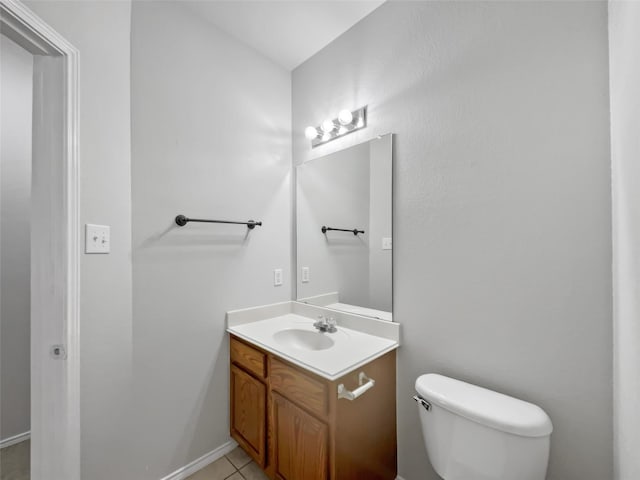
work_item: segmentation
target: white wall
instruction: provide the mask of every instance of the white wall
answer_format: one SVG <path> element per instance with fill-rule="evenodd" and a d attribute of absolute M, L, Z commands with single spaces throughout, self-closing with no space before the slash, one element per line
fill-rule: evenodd
<path fill-rule="evenodd" d="M 6 439 L 30 430 L 30 217 L 33 72 L 33 56 L 4 36 L 0 36 L 0 219 L 0 384 L 0 439 Z"/>
<path fill-rule="evenodd" d="M 628 1 L 611 1 L 609 6 L 611 121 L 611 139 L 613 182 L 614 320 L 614 437 L 615 479 L 620 480 L 632 480 L 640 478 L 640 436 L 640 346 L 640 161 L 640 58 L 637 53 L 640 42 L 640 3 Z"/>
<path fill-rule="evenodd" d="M 231 309 L 290 300 L 291 176 L 291 90 L 289 73 L 212 26 L 178 2 L 134 2 L 132 22 L 132 131 L 134 324 L 133 328 L 135 401 L 136 420 L 126 440 L 134 445 L 137 465 L 128 478 L 156 480 L 223 444 L 229 440 L 228 369 L 228 340 L 225 331 L 225 312 Z M 263 226 L 250 231 L 238 225 L 192 224 L 179 228 L 173 222 L 177 213 L 198 218 L 264 221 Z M 284 269 L 284 286 L 273 287 L 274 268 Z"/>
<path fill-rule="evenodd" d="M 111 253 L 107 255 L 81 255 L 81 434 L 82 478 L 87 480 L 130 479 L 131 463 L 135 461 L 129 440 L 130 425 L 128 408 L 131 383 L 132 328 L 131 313 L 130 108 L 130 21 L 131 7 L 129 1 L 101 1 L 83 2 L 49 1 L 45 2 L 27 1 L 27 5 L 76 47 L 80 53 L 80 118 L 81 222 L 111 225 Z"/>
<path fill-rule="evenodd" d="M 608 102 L 607 5 L 603 2 L 388 2 L 293 72 L 293 138 L 296 163 L 384 133 L 394 132 L 395 191 L 394 222 L 394 319 L 403 325 L 398 367 L 399 474 L 408 480 L 435 479 L 426 456 L 412 396 L 414 379 L 424 372 L 440 372 L 539 403 L 551 416 L 555 429 L 552 439 L 549 480 L 604 480 L 612 477 L 612 375 L 611 220 Z M 343 108 L 354 108 L 368 103 L 369 128 L 311 151 L 302 130 Z"/>

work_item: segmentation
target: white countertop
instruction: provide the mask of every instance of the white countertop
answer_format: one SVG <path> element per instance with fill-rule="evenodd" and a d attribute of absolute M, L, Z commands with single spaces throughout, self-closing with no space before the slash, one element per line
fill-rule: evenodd
<path fill-rule="evenodd" d="M 280 343 L 274 336 L 277 332 L 290 329 L 305 330 L 311 332 L 318 332 L 313 326 L 314 319 L 295 313 L 284 313 L 270 318 L 249 321 L 235 322 L 229 321 L 227 331 L 240 338 L 329 380 L 335 380 L 344 375 L 400 346 L 397 340 L 364 332 L 338 325 L 338 331 L 334 333 L 323 333 L 334 341 L 333 346 L 324 350 L 309 350 Z"/>

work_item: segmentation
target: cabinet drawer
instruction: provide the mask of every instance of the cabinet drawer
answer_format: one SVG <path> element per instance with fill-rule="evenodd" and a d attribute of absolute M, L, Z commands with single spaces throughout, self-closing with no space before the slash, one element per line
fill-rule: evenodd
<path fill-rule="evenodd" d="M 326 383 L 318 380 L 272 357 L 271 362 L 270 379 L 272 389 L 278 391 L 284 396 L 295 403 L 322 417 L 326 416 L 328 408 L 328 388 Z"/>
<path fill-rule="evenodd" d="M 248 371 L 263 379 L 266 377 L 266 355 L 258 350 L 240 341 L 233 337 L 230 337 L 230 343 L 231 361 L 236 364 L 242 367 Z"/>

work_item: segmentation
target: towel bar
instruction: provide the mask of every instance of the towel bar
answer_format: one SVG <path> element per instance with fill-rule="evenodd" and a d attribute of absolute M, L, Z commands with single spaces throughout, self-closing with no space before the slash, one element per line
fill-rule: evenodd
<path fill-rule="evenodd" d="M 366 376 L 365 372 L 359 372 L 359 387 L 352 391 L 347 390 L 343 384 L 338 384 L 338 399 L 343 398 L 352 401 L 361 396 L 375 385 L 375 380 L 372 379 Z"/>

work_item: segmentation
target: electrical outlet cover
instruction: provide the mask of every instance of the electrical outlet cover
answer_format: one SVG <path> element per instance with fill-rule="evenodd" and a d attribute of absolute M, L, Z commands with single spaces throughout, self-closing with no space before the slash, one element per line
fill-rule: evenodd
<path fill-rule="evenodd" d="M 85 233 L 85 253 L 92 254 L 106 254 L 110 252 L 110 227 L 108 226 L 91 224 L 86 224 Z"/>

